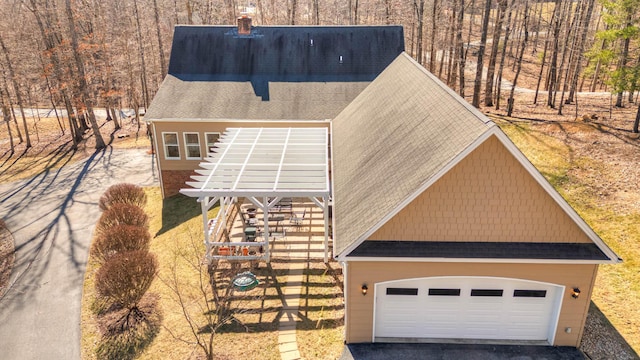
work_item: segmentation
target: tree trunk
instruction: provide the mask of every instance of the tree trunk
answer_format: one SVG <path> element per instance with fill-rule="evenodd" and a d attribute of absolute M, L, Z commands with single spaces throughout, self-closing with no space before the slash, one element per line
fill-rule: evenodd
<path fill-rule="evenodd" d="M 574 13 L 574 17 L 569 28 L 566 33 L 565 39 L 565 43 L 568 44 L 570 38 L 573 38 L 570 46 L 564 46 L 563 55 L 560 68 L 562 69 L 564 66 L 567 48 L 569 48 L 568 64 L 563 74 L 560 74 L 560 81 L 557 83 L 560 84 L 563 76 L 564 76 L 564 80 L 562 88 L 561 97 L 558 108 L 558 114 L 562 115 L 565 94 L 568 89 L 568 83 L 570 80 L 570 70 L 572 67 L 575 60 L 576 53 L 575 50 L 577 46 L 578 39 L 577 32 L 580 20 L 581 20 L 580 13 L 583 4 L 578 4 L 578 9 Z M 568 9 L 570 14 L 571 5 Z"/>
<path fill-rule="evenodd" d="M 101 149 L 106 146 L 101 134 L 93 109 L 93 105 L 89 93 L 86 78 L 84 64 L 80 53 L 73 13 L 71 6 L 71 0 L 65 0 L 66 10 L 68 23 L 71 39 L 71 44 L 72 50 L 79 76 L 79 89 L 81 93 L 83 103 L 86 107 L 90 124 L 92 128 L 96 143 L 95 146 L 96 149 Z"/>
<path fill-rule="evenodd" d="M 161 69 L 161 77 L 163 78 L 166 76 L 168 69 L 166 65 L 164 50 L 160 25 L 159 8 L 158 10 L 157 0 L 153 0 L 154 11 L 156 30 L 158 40 L 159 50 L 159 58 Z"/>
<path fill-rule="evenodd" d="M 628 99 L 629 103 L 633 103 L 634 101 L 633 96 L 636 91 L 638 88 L 638 82 L 640 79 L 640 55 L 637 61 L 636 60 L 636 65 L 633 71 L 633 75 L 630 84 L 629 96 Z"/>
<path fill-rule="evenodd" d="M 518 57 L 517 65 L 517 69 L 514 78 L 513 84 L 510 93 L 508 101 L 507 112 L 507 116 L 511 117 L 514 107 L 514 94 L 521 68 L 523 56 L 528 38 L 528 0 L 525 0 L 524 9 L 524 17 L 523 22 L 524 34 L 524 38 L 522 42 L 520 53 Z"/>
<path fill-rule="evenodd" d="M 359 16 L 359 11 L 358 13 L 359 7 L 359 0 L 355 0 L 354 11 L 354 24 L 357 25 L 358 25 L 359 21 L 358 14 Z"/>
<path fill-rule="evenodd" d="M 296 16 L 297 0 L 291 0 L 291 6 L 289 16 L 289 23 L 290 25 L 294 25 L 296 24 L 295 19 L 296 21 Z"/>
<path fill-rule="evenodd" d="M 561 17 L 559 13 L 560 7 L 562 7 L 558 5 L 558 0 L 555 0 L 554 12 L 552 17 L 553 35 L 553 48 L 551 56 L 550 66 L 548 79 L 549 79 L 547 88 L 548 92 L 547 105 L 552 108 L 555 108 L 555 105 L 553 101 L 554 97 L 554 93 L 556 89 L 557 71 L 557 66 L 559 46 L 559 40 L 561 25 Z M 560 0 L 561 4 L 563 0 Z"/>
<path fill-rule="evenodd" d="M 432 21 L 430 45 L 429 71 L 433 73 L 435 70 L 435 63 L 436 53 L 435 46 L 436 32 L 437 28 L 436 23 L 438 1 L 437 0 L 433 0 L 432 17 Z M 424 7 L 424 0 L 420 0 L 422 11 Z"/>
<path fill-rule="evenodd" d="M 137 26 L 137 31 L 138 45 L 139 53 L 141 61 L 141 80 L 143 99 L 144 107 L 146 112 L 149 102 L 149 94 L 147 84 L 146 68 L 145 55 L 142 36 L 141 31 L 141 27 L 139 14 L 137 4 L 137 0 L 133 0 L 134 8 L 134 14 Z M 136 113 L 138 110 L 136 108 Z"/>
<path fill-rule="evenodd" d="M 574 101 L 575 93 L 577 89 L 578 81 L 580 74 L 582 71 L 583 55 L 585 46 L 590 23 L 594 8 L 595 0 L 589 0 L 587 6 L 586 14 L 582 23 L 582 32 L 577 51 L 578 58 L 576 62 L 571 81 L 571 86 L 567 100 L 570 103 Z"/>
<path fill-rule="evenodd" d="M 6 92 L 5 96 L 9 111 L 8 114 L 9 114 L 9 118 L 13 120 L 15 124 L 17 135 L 18 133 L 19 143 L 23 143 L 24 142 L 20 129 L 19 125 L 16 118 L 14 109 L 9 92 L 9 90 L 6 77 L 3 71 L 2 74 L 2 85 Z"/>
<path fill-rule="evenodd" d="M 459 95 L 464 98 L 465 77 L 465 73 L 464 73 L 466 65 L 464 47 L 462 35 L 463 28 L 464 12 L 465 7 L 464 4 L 464 0 L 460 0 L 460 8 L 458 12 L 457 24 L 456 41 L 457 59 L 458 63 L 459 79 Z"/>
<path fill-rule="evenodd" d="M 596 91 L 597 81 L 599 76 L 601 64 L 601 61 L 599 57 L 598 59 L 595 68 L 590 88 L 590 92 L 594 92 Z M 603 51 L 606 47 L 606 40 L 602 38 L 601 48 L 600 46 L 600 51 Z M 607 26 L 604 28 L 607 29 Z"/>
<path fill-rule="evenodd" d="M 539 37 L 540 30 L 540 26 L 542 18 L 543 10 L 543 6 L 547 3 L 543 2 L 539 2 L 540 4 L 540 9 L 538 10 L 537 11 L 538 7 L 536 4 L 536 11 L 538 12 L 538 16 L 536 26 L 536 30 L 535 37 L 533 43 L 532 50 L 531 54 L 534 55 L 537 51 L 537 45 Z M 548 38 L 548 35 L 544 37 Z"/>
<path fill-rule="evenodd" d="M 639 133 L 640 121 L 640 105 L 639 103 L 638 109 L 633 127 L 633 132 L 635 133 Z"/>
<path fill-rule="evenodd" d="M 483 19 L 480 44 L 478 52 L 476 71 L 474 84 L 474 88 L 472 105 L 477 108 L 481 107 L 480 106 L 480 97 L 481 85 L 483 69 L 483 60 L 486 44 L 488 29 L 491 7 L 491 0 L 486 0 L 485 9 Z"/>
<path fill-rule="evenodd" d="M 21 93 L 16 78 L 12 63 L 10 59 L 9 54 L 2 37 L 0 33 L 0 46 L 3 51 L 9 75 L 20 111 L 22 118 L 25 135 L 26 143 L 26 147 L 28 148 L 32 147 L 29 134 Z"/>
<path fill-rule="evenodd" d="M 629 52 L 630 36 L 625 36 L 623 44 L 623 50 L 620 61 L 619 69 L 623 74 L 619 75 L 621 77 L 621 81 L 624 82 L 625 75 L 624 75 L 626 68 Z M 617 107 L 623 107 L 622 103 L 623 99 L 624 88 L 617 85 L 617 97 L 615 105 Z M 627 27 L 631 27 L 632 23 L 630 21 L 627 23 Z"/>
<path fill-rule="evenodd" d="M 498 0 L 498 6 L 497 23 L 495 24 L 493 37 L 487 72 L 487 76 L 485 80 L 485 106 L 493 106 L 493 88 L 495 68 L 499 46 L 506 9 L 508 4 L 507 0 Z"/>
<path fill-rule="evenodd" d="M 313 0 L 313 12 L 314 24 L 316 25 L 320 25 L 319 5 L 319 0 Z"/>
<path fill-rule="evenodd" d="M 12 156 L 15 152 L 15 145 L 13 139 L 10 123 L 11 123 L 10 109 L 5 100 L 4 91 L 0 87 L 0 103 L 3 115 L 3 117 L 7 127 L 9 141 L 10 143 L 10 153 Z"/>
<path fill-rule="evenodd" d="M 414 0 L 414 7 L 415 13 L 417 20 L 417 27 L 416 52 L 414 55 L 419 64 L 424 64 L 423 57 L 423 32 L 424 26 L 423 28 L 424 20 L 424 0 L 420 0 L 419 4 Z"/>
<path fill-rule="evenodd" d="M 536 88 L 534 97 L 533 104 L 537 104 L 537 100 L 539 93 L 540 86 L 541 84 L 544 71 L 545 64 L 548 48 L 549 42 L 550 44 L 548 33 L 549 35 L 549 31 L 547 31 L 547 35 L 545 37 L 545 42 L 541 63 Z"/>
<path fill-rule="evenodd" d="M 392 11 L 391 4 L 391 0 L 385 0 L 385 23 L 386 25 L 390 25 L 391 23 L 391 9 Z"/>
<path fill-rule="evenodd" d="M 67 116 L 70 127 L 70 131 L 73 141 L 73 150 L 77 149 L 78 143 L 83 140 L 83 134 L 79 130 L 77 123 L 74 118 L 74 114 L 72 105 L 69 98 L 63 93 L 63 99 L 67 113 Z"/>
<path fill-rule="evenodd" d="M 508 8 L 507 23 L 507 27 L 505 30 L 505 36 L 500 58 L 500 64 L 498 70 L 496 85 L 496 95 L 495 97 L 496 101 L 495 106 L 496 110 L 500 110 L 500 101 L 502 82 L 502 76 L 505 63 L 506 52 L 507 44 L 509 40 L 511 32 L 511 27 L 513 8 L 515 0 L 511 0 L 511 2 Z"/>

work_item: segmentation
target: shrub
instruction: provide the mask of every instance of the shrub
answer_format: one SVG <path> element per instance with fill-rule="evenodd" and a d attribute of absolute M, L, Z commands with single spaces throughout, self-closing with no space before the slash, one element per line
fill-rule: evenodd
<path fill-rule="evenodd" d="M 109 209 L 113 204 L 131 204 L 142 208 L 146 205 L 147 199 L 144 190 L 139 186 L 127 183 L 122 183 L 111 186 L 107 189 L 101 197 L 99 201 L 99 206 L 102 211 Z"/>
<path fill-rule="evenodd" d="M 150 286 L 155 276 L 157 269 L 157 261 L 155 256 L 147 251 L 143 250 L 135 250 L 116 254 L 111 257 L 101 266 L 96 275 L 96 290 L 98 295 L 106 300 L 114 306 L 124 308 L 132 311 L 136 309 L 138 304 Z"/>
<path fill-rule="evenodd" d="M 102 214 L 96 226 L 96 235 L 108 235 L 112 228 L 119 225 L 130 225 L 142 227 L 146 230 L 148 227 L 148 217 L 140 207 L 129 204 L 121 204 L 117 203 L 112 205 L 106 210 Z"/>
<path fill-rule="evenodd" d="M 121 224 L 110 227 L 108 232 L 101 233 L 96 236 L 92 244 L 91 249 L 92 256 L 101 264 L 108 260 L 112 256 L 118 253 L 139 250 L 148 250 L 150 245 L 151 236 L 148 230 L 144 227 L 132 225 Z"/>

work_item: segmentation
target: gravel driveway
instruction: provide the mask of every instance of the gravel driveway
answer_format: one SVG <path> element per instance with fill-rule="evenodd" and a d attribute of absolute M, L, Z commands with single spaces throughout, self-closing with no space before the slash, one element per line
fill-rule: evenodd
<path fill-rule="evenodd" d="M 158 178 L 154 158 L 143 149 L 127 150 L 116 150 L 108 149 L 94 154 L 85 160 L 60 169 L 47 171 L 30 179 L 0 185 L 0 215 L 15 238 L 16 258 L 11 280 L 12 285 L 0 300 L 0 358 L 5 359 L 80 359 L 80 312 L 82 288 L 88 251 L 94 226 L 99 216 L 98 200 L 106 188 L 116 183 L 128 182 L 144 186 L 158 184 Z"/>

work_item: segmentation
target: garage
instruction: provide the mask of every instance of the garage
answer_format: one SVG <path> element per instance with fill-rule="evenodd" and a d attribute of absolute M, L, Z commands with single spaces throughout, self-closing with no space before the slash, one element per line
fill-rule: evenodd
<path fill-rule="evenodd" d="M 486 340 L 498 342 L 523 341 L 545 344 L 553 344 L 564 286 L 512 278 L 484 277 L 454 277 L 435 277 L 401 280 L 379 283 L 375 284 L 374 326 L 373 340 L 378 342 L 391 341 L 441 341 L 449 339 L 465 339 Z"/>

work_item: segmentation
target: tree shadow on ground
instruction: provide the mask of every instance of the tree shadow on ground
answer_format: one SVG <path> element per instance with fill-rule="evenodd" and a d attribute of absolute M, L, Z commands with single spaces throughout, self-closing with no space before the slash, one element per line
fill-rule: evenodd
<path fill-rule="evenodd" d="M 153 341 L 159 332 L 162 321 L 162 316 L 159 310 L 158 303 L 158 296 L 154 294 L 146 294 L 139 306 L 135 311 L 131 312 L 127 309 L 111 309 L 99 315 L 98 320 L 101 329 L 102 337 L 96 349 L 97 358 L 119 360 L 133 359 L 139 356 Z"/>
<path fill-rule="evenodd" d="M 158 236 L 168 231 L 197 216 L 201 216 L 201 208 L 194 198 L 179 194 L 163 199 L 162 207 L 162 227 L 154 236 Z"/>
<path fill-rule="evenodd" d="M 640 359 L 640 357 L 611 323 L 605 315 L 603 314 L 595 303 L 591 302 L 590 305 L 580 350 L 584 352 L 590 359 L 609 359 L 613 358 L 621 360 L 624 359 Z"/>

